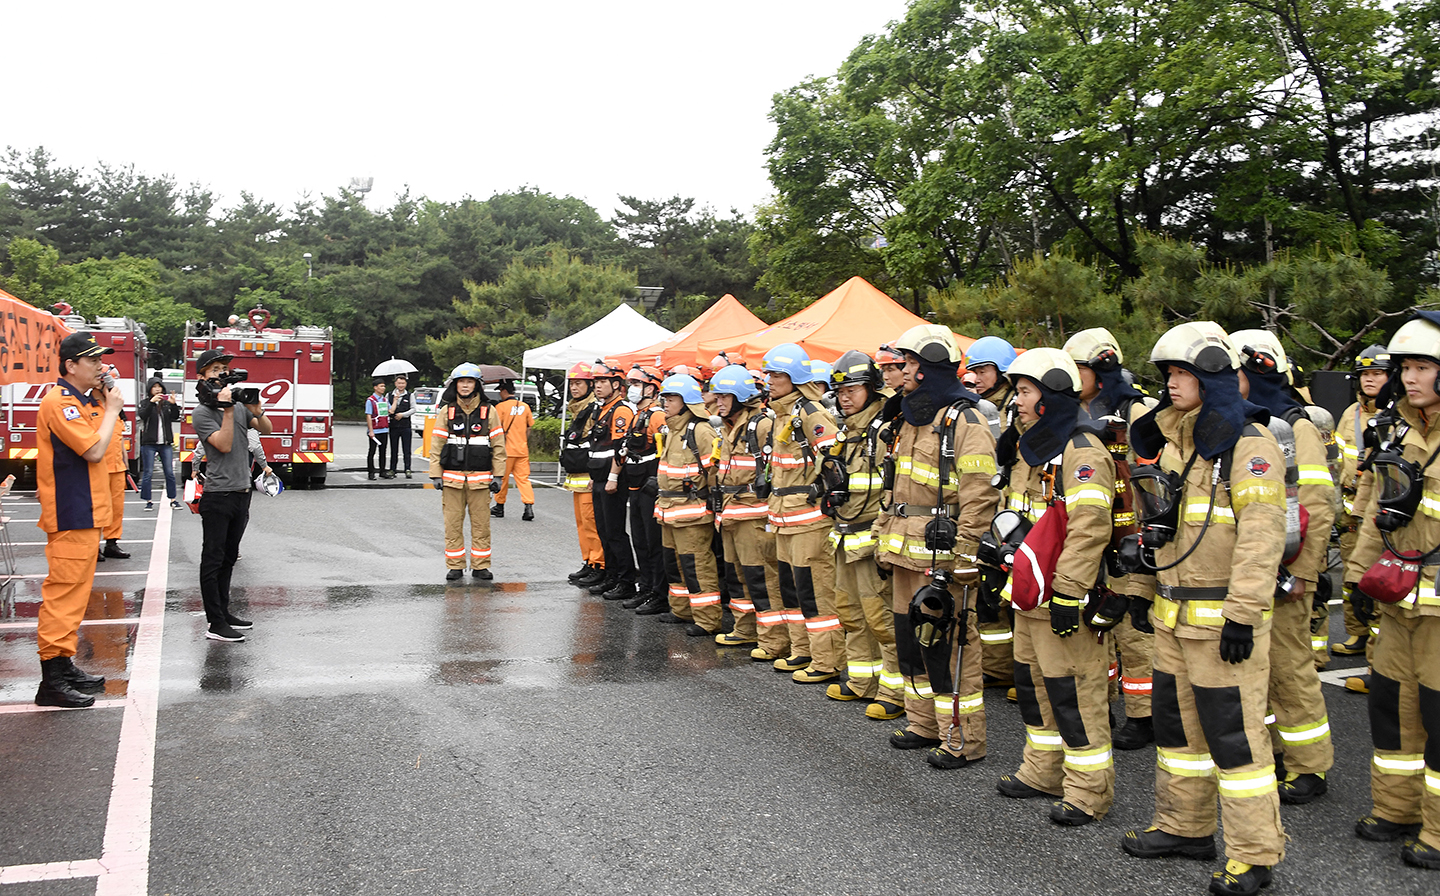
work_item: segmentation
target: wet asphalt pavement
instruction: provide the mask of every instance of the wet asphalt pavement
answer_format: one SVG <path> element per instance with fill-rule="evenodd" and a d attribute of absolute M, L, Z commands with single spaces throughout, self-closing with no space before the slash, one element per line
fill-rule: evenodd
<path fill-rule="evenodd" d="M 539 489 L 536 522 L 522 523 L 513 491 L 508 518 L 493 523 L 496 582 L 445 587 L 438 494 L 421 486 L 372 488 L 353 473 L 331 471 L 331 489 L 256 498 L 234 581 L 234 610 L 256 623 L 243 645 L 205 641 L 197 582 L 200 519 L 180 510 L 173 519 L 160 665 L 148 892 L 159 894 L 527 893 L 1202 893 L 1213 862 L 1129 859 L 1118 848 L 1124 830 L 1149 823 L 1154 749 L 1117 754 L 1117 802 L 1109 817 L 1086 828 L 1062 829 L 1046 820 L 1046 803 L 1008 801 L 994 792 L 995 779 L 1018 766 L 1024 727 L 1001 690 L 986 691 L 990 757 L 969 769 L 942 773 L 885 743 L 893 724 L 866 719 L 862 704 L 829 702 L 822 686 L 802 686 L 749 659 L 747 649 L 720 648 L 568 586 L 564 576 L 579 565 L 567 492 Z M 96 711 L 0 713 L 0 867 L 93 858 L 101 854 L 121 713 Z M 1291 846 L 1270 893 L 1440 893 L 1440 876 L 1401 865 L 1397 845 L 1361 843 L 1352 834 L 1353 819 L 1368 811 L 1368 729 L 1363 698 L 1326 685 L 1337 758 L 1329 795 L 1313 805 L 1282 809 Z M 103 563 L 100 572 L 142 572 L 100 578 L 89 616 L 132 620 L 83 628 L 80 665 L 113 678 L 103 699 L 123 698 L 154 523 L 126 521 L 133 560 Z M 32 625 L 39 589 L 35 579 L 20 582 L 0 628 L 0 704 L 29 702 L 37 676 Z M 95 877 L 2 886 L 0 894 L 96 893 Z M 44 573 L 39 547 L 18 547 L 21 573 Z M 6 515 L 33 518 L 23 498 L 5 500 Z M 15 541 L 41 541 L 33 524 L 16 522 Z"/>

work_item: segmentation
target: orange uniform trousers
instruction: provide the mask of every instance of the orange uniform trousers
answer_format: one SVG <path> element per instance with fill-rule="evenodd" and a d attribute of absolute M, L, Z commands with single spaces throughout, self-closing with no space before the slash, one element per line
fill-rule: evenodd
<path fill-rule="evenodd" d="M 505 475 L 501 480 L 499 492 L 495 495 L 495 503 L 505 505 L 509 488 L 510 478 L 513 476 L 524 504 L 534 504 L 535 500 L 533 487 L 530 481 L 530 463 L 528 455 L 515 456 L 507 454 L 507 462 Z"/>
<path fill-rule="evenodd" d="M 47 533 L 46 557 L 49 571 L 42 585 L 42 603 L 38 615 L 38 653 L 42 661 L 64 656 L 73 657 L 78 649 L 78 630 L 88 605 L 96 571 L 100 528 L 88 528 Z"/>
<path fill-rule="evenodd" d="M 583 562 L 602 569 L 605 565 L 603 547 L 598 534 L 594 513 L 593 494 L 589 491 L 572 492 L 574 516 L 577 530 L 577 534 Z"/>
<path fill-rule="evenodd" d="M 117 540 L 122 537 L 123 527 L 123 509 L 127 472 L 123 471 L 108 473 L 112 510 L 112 523 L 104 528 L 102 537 L 107 540 Z"/>

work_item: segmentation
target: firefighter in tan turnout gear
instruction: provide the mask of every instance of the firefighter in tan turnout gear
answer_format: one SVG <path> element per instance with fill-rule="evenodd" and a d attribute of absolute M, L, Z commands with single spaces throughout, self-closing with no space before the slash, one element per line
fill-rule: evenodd
<path fill-rule="evenodd" d="M 1116 500 L 1112 518 L 1112 545 L 1135 530 L 1133 498 L 1128 486 L 1129 470 L 1137 460 L 1129 443 L 1129 426 L 1157 405 L 1135 388 L 1123 366 L 1124 356 L 1115 337 L 1106 328 L 1092 328 L 1075 333 L 1063 348 L 1076 363 L 1081 379 L 1081 407 L 1086 415 L 1104 428 L 1099 432 L 1116 466 Z M 1119 679 L 1126 720 L 1111 736 L 1114 749 L 1139 750 L 1154 741 L 1151 710 L 1154 633 L 1137 629 L 1128 614 L 1112 631 L 1119 662 Z M 1114 551 L 1106 556 L 1111 590 L 1147 602 L 1153 598 L 1154 578 L 1143 574 L 1116 574 Z"/>
<path fill-rule="evenodd" d="M 843 418 L 836 445 L 822 463 L 822 511 L 834 521 L 828 540 L 836 562 L 835 601 L 846 634 L 847 682 L 828 685 L 827 696 L 839 701 L 866 700 L 868 717 L 883 720 L 898 718 L 904 711 L 904 690 L 896 653 L 892 593 L 888 577 L 883 578 L 875 560 L 875 536 L 872 525 L 879 512 L 883 486 L 882 465 L 885 447 L 878 434 L 884 422 L 878 417 L 881 409 L 880 372 L 868 355 L 851 349 L 836 361 L 831 379 Z"/>
<path fill-rule="evenodd" d="M 837 677 L 844 658 L 844 638 L 834 599 L 834 556 L 826 544 L 831 524 L 820 510 L 820 458 L 835 442 L 837 427 L 834 417 L 819 403 L 824 391 L 823 383 L 815 381 L 808 354 L 797 344 L 783 343 L 767 351 L 762 365 L 770 380 L 771 409 L 775 414 L 769 457 L 772 483 L 769 499 L 769 522 L 775 532 L 781 594 L 790 626 L 791 656 L 774 661 L 776 671 L 792 673 L 792 678 L 799 683 L 825 682 Z"/>
<path fill-rule="evenodd" d="M 1155 630 L 1153 712 L 1157 754 L 1154 818 L 1150 828 L 1126 832 L 1121 845 L 1128 854 L 1146 859 L 1175 855 L 1204 859 L 1213 858 L 1218 791 L 1227 865 L 1213 874 L 1209 886 L 1212 894 L 1253 894 L 1271 881 L 1271 868 L 1284 858 L 1285 835 L 1280 821 L 1276 774 L 1266 724 L 1272 606 L 1286 533 L 1285 461 L 1277 440 L 1264 425 L 1269 413 L 1241 399 L 1238 382 L 1239 356 L 1222 329 L 1212 322 L 1191 322 L 1165 332 L 1152 350 L 1151 359 L 1166 378 L 1166 391 L 1158 407 L 1131 427 L 1131 441 L 1139 457 L 1159 457 L 1158 465 L 1138 465 L 1131 473 L 1140 530 L 1121 550 L 1128 567 L 1157 573 L 1157 593 L 1147 621 Z"/>
<path fill-rule="evenodd" d="M 1340 533 L 1339 547 L 1343 562 L 1347 562 L 1353 551 L 1372 479 L 1361 474 L 1358 465 L 1365 448 L 1364 434 L 1377 409 L 1377 399 L 1395 368 L 1384 345 L 1370 345 L 1357 356 L 1352 371 L 1357 380 L 1357 400 L 1344 411 L 1336 428 L 1336 441 L 1340 448 L 1342 465 L 1340 477 L 1342 507 L 1336 523 Z M 1359 620 L 1348 600 L 1344 606 L 1345 641 L 1331 646 L 1331 652 L 1340 655 L 1366 655 L 1367 663 L 1373 660 L 1374 637 L 1378 630 L 1378 618 Z M 1347 679 L 1346 687 L 1364 694 L 1368 692 L 1368 675 Z"/>
<path fill-rule="evenodd" d="M 467 511 L 470 519 L 470 542 L 468 560 L 474 579 L 492 580 L 489 503 L 491 494 L 499 489 L 498 476 L 505 476 L 504 431 L 480 387 L 481 373 L 476 364 L 464 363 L 454 369 L 444 390 L 431 432 L 430 479 L 442 493 L 447 581 L 459 581 L 467 564 L 464 524 Z"/>
<path fill-rule="evenodd" d="M 1392 408 L 1375 415 L 1377 446 L 1365 457 L 1373 480 L 1356 543 L 1345 569 L 1347 591 L 1359 617 L 1379 614 L 1368 701 L 1374 751 L 1370 770 L 1373 810 L 1356 823 L 1356 835 L 1371 841 L 1403 840 L 1400 852 L 1405 863 L 1440 871 L 1440 599 L 1437 579 L 1440 569 L 1440 383 L 1440 313 L 1421 311 L 1399 329 L 1387 347 L 1403 394 Z"/>
<path fill-rule="evenodd" d="M 1289 446 L 1282 444 L 1293 457 L 1295 469 L 1296 523 L 1306 521 L 1306 526 L 1287 527 L 1287 542 L 1271 625 L 1269 698 L 1274 754 L 1283 756 L 1284 778 L 1278 783 L 1281 802 L 1298 804 L 1312 801 L 1328 792 L 1326 775 L 1335 762 L 1327 711 L 1311 645 L 1310 617 L 1317 583 L 1326 572 L 1330 535 L 1335 513 L 1335 490 L 1321 433 L 1307 415 L 1287 381 L 1290 363 L 1277 337 L 1265 330 L 1240 330 L 1229 337 L 1241 356 L 1240 382 L 1242 397 L 1272 413 L 1270 426 L 1283 436 L 1289 427 Z"/>
<path fill-rule="evenodd" d="M 710 545 L 714 535 L 714 519 L 708 504 L 719 445 L 697 382 L 692 376 L 672 374 L 662 382 L 659 393 L 666 416 L 665 427 L 659 435 L 658 495 L 653 515 L 661 522 L 664 560 L 668 582 L 669 612 L 659 616 L 662 622 L 687 623 L 686 632 L 692 636 L 719 635 L 723 611 L 715 557 Z"/>
<path fill-rule="evenodd" d="M 731 568 L 727 577 L 732 584 L 730 607 L 735 621 L 733 630 L 716 635 L 716 642 L 727 647 L 755 643 L 750 656 L 757 662 L 773 662 L 790 655 L 786 612 L 781 604 L 774 534 L 768 530 L 768 501 L 759 493 L 766 487 L 759 477 L 762 473 L 768 482 L 768 470 L 763 470 L 763 446 L 768 444 L 775 417 L 765 406 L 753 374 L 738 363 L 722 367 L 709 381 L 722 427 L 717 486 L 724 563 Z"/>
<path fill-rule="evenodd" d="M 906 728 L 894 731 L 889 741 L 896 749 L 930 748 L 926 761 L 940 769 L 960 768 L 987 755 L 980 644 L 973 607 L 979 576 L 975 548 L 994 517 L 1000 494 L 991 481 L 995 473 L 995 440 L 987 420 L 975 407 L 977 396 L 962 388 L 957 375 L 962 356 L 951 332 L 943 326 L 926 324 L 909 329 L 894 346 L 906 355 L 904 394 L 888 400 L 882 413 L 889 429 L 890 454 L 885 471 L 888 499 L 875 523 L 878 563 L 891 571 L 898 659 L 905 682 Z"/>
<path fill-rule="evenodd" d="M 1080 371 L 1061 348 L 1030 349 L 1010 365 L 1007 374 L 1015 388 L 1016 419 L 997 445 L 997 462 L 1006 493 L 1004 507 L 1034 524 L 1047 514 L 1060 514 L 1061 529 L 1034 529 L 1035 535 L 1063 539 L 1050 582 L 1036 582 L 1029 563 L 1016 564 L 1005 597 L 1016 600 L 1014 662 L 1017 696 L 1027 731 L 1022 764 L 1016 774 L 1001 777 L 996 789 L 1011 798 L 1063 796 L 1051 804 L 1050 819 L 1061 825 L 1080 826 L 1107 815 L 1113 801 L 1115 775 L 1111 745 L 1108 690 L 1112 647 L 1104 633 L 1122 618 L 1128 604 L 1124 596 L 1104 587 L 1102 564 L 1111 539 L 1116 465 L 1098 435 L 1102 427 L 1080 414 Z M 1028 573 L 1033 588 L 1029 596 L 1039 604 L 1020 600 L 1020 578 Z"/>

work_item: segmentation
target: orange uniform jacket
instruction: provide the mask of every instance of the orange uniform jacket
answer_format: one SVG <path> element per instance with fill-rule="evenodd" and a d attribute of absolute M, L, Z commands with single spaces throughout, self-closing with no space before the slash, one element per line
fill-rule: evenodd
<path fill-rule="evenodd" d="M 99 440 L 98 430 L 103 413 L 91 416 L 99 403 L 80 393 L 62 379 L 41 400 L 37 416 L 37 485 L 41 511 L 39 527 L 47 533 L 69 530 L 101 528 L 111 523 L 111 503 L 108 474 L 104 463 L 87 463 L 82 455 Z"/>

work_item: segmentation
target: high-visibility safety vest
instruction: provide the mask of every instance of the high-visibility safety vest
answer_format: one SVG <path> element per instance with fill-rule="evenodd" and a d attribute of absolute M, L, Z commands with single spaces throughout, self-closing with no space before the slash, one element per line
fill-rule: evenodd
<path fill-rule="evenodd" d="M 603 481 L 608 478 L 621 441 L 629 430 L 634 411 L 619 395 L 615 395 L 594 414 L 590 435 L 589 473 L 593 479 Z"/>
<path fill-rule="evenodd" d="M 438 461 L 443 482 L 447 484 L 488 485 L 492 479 L 494 463 L 498 460 L 503 467 L 504 459 L 503 444 L 504 434 L 490 405 L 482 401 L 469 413 L 455 404 L 444 406 L 431 432 L 432 439 L 439 443 Z"/>

